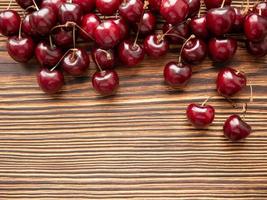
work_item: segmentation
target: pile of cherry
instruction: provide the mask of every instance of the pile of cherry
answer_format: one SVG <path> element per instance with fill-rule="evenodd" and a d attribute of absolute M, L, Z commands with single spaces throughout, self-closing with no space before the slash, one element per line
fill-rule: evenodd
<path fill-rule="evenodd" d="M 180 54 L 175 61 L 167 63 L 164 70 L 165 83 L 175 88 L 185 87 L 192 75 L 192 66 L 202 62 L 208 54 L 212 61 L 220 63 L 229 61 L 234 55 L 237 49 L 237 41 L 234 36 L 240 36 L 244 38 L 248 52 L 257 57 L 264 57 L 267 53 L 267 2 L 257 2 L 253 7 L 249 6 L 249 0 L 243 2 L 243 6 L 239 8 L 231 7 L 231 0 L 204 0 L 207 10 L 206 14 L 200 15 L 201 0 L 68 0 L 15 0 L 25 10 L 22 17 L 15 11 L 10 9 L 12 1 L 11 0 L 8 8 L 0 13 L 0 33 L 8 37 L 7 44 L 7 50 L 10 56 L 17 62 L 25 63 L 35 56 L 41 67 L 37 75 L 37 80 L 40 87 L 45 93 L 52 94 L 58 92 L 64 84 L 64 72 L 70 75 L 79 76 L 85 73 L 89 67 L 90 61 L 89 55 L 84 47 L 77 47 L 75 41 L 79 38 L 94 45 L 91 51 L 91 56 L 97 67 L 97 71 L 92 75 L 92 85 L 95 90 L 102 95 L 111 95 L 115 93 L 119 85 L 119 78 L 114 68 L 118 62 L 128 67 L 134 66 L 141 62 L 146 55 L 154 58 L 158 58 L 166 54 L 169 49 L 169 44 L 181 44 Z M 229 100 L 247 86 L 247 78 L 244 72 L 226 67 L 219 72 L 217 79 L 217 90 L 219 94 Z M 202 105 L 190 104 L 187 109 L 188 120 L 197 128 L 205 128 L 213 122 L 215 114 L 215 110 L 206 100 Z M 251 127 L 238 115 L 232 115 L 225 121 L 224 128 L 225 136 L 234 141 L 246 138 L 251 132 Z M 165 22 L 160 32 L 155 30 L 159 18 Z M 244 106 L 244 114 L 246 111 L 246 106 Z"/>

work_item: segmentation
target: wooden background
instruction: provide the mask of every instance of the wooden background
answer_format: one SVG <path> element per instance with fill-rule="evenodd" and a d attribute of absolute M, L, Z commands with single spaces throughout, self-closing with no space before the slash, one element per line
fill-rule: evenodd
<path fill-rule="evenodd" d="M 62 94 L 52 97 L 43 94 L 37 86 L 35 75 L 38 65 L 34 61 L 25 65 L 17 64 L 9 58 L 5 49 L 5 38 L 1 37 L 0 46 L 0 200 L 18 199 L 22 200 L 37 199 L 55 200 L 78 199 L 104 199 L 163 200 L 176 199 L 205 200 L 210 199 L 263 200 L 267 198 L 267 58 L 255 59 L 242 48 L 242 44 L 233 60 L 228 65 L 246 71 L 254 89 L 254 102 L 249 105 L 246 120 L 253 128 L 253 133 L 245 142 L 232 143 L 223 138 L 222 127 L 225 120 L 231 113 L 240 113 L 241 109 L 233 109 L 226 101 L 219 97 L 214 98 L 210 103 L 214 105 L 217 112 L 215 123 L 207 130 L 196 130 L 189 125 L 185 118 L 185 108 L 191 102 L 201 103 L 207 96 L 216 94 L 214 81 L 219 67 L 207 60 L 200 65 L 194 67 L 193 79 L 183 92 L 173 90 L 164 85 L 162 74 L 163 67 L 166 62 L 177 59 L 179 49 L 175 48 L 166 56 L 158 60 L 147 59 L 137 67 L 129 69 L 122 66 L 118 67 L 121 83 L 119 94 L 112 98 L 101 98 L 93 92 L 88 74 L 80 78 L 67 78 L 66 85 Z M 250 95 L 248 88 L 234 100 L 238 102 L 246 101 Z M 7 6 L 7 0 L 0 0 L 1 10 Z M 240 2 L 234 1 L 235 5 L 240 6 Z M 90 74 L 94 71 L 92 63 Z"/>

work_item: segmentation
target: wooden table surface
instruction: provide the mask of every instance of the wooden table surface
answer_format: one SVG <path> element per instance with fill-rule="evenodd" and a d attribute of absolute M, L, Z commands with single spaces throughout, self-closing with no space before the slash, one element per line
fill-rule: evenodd
<path fill-rule="evenodd" d="M 18 199 L 22 200 L 37 199 L 55 200 L 78 199 L 114 199 L 155 200 L 186 199 L 190 200 L 225 199 L 245 200 L 252 199 L 263 200 L 267 198 L 267 58 L 255 59 L 242 48 L 242 43 L 234 58 L 228 65 L 246 72 L 254 89 L 254 102 L 249 105 L 246 120 L 253 128 L 253 133 L 246 141 L 238 143 L 231 143 L 223 137 L 222 127 L 225 120 L 231 113 L 240 113 L 242 108 L 234 109 L 222 97 L 215 97 L 210 103 L 214 105 L 217 112 L 214 124 L 207 130 L 196 130 L 189 125 L 185 117 L 186 106 L 191 102 L 201 103 L 207 96 L 216 94 L 214 81 L 219 68 L 208 60 L 193 68 L 194 72 L 191 82 L 183 91 L 175 91 L 164 85 L 162 74 L 163 67 L 166 62 L 177 59 L 179 49 L 173 48 L 168 55 L 158 60 L 146 58 L 144 62 L 135 68 L 118 67 L 121 84 L 118 94 L 111 98 L 103 98 L 95 94 L 90 84 L 90 76 L 95 68 L 91 63 L 91 72 L 80 78 L 67 77 L 63 93 L 52 97 L 44 94 L 37 87 L 35 75 L 38 66 L 35 60 L 25 65 L 17 64 L 9 58 L 5 49 L 5 38 L 1 37 L 0 46 L 0 200 Z M 249 87 L 233 100 L 241 103 L 249 99 Z M 7 0 L 0 0 L 1 10 L 8 5 Z M 234 1 L 236 5 L 241 3 Z"/>

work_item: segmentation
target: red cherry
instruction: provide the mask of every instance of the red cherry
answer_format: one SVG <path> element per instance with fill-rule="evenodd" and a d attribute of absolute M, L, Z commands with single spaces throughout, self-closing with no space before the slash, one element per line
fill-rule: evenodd
<path fill-rule="evenodd" d="M 207 54 L 207 47 L 206 43 L 202 40 L 197 38 L 191 38 L 185 43 L 181 51 L 181 54 L 182 60 L 188 63 L 193 64 L 197 64 L 204 60 Z"/>
<path fill-rule="evenodd" d="M 197 17 L 193 18 L 190 22 L 190 27 L 192 32 L 195 36 L 199 38 L 206 39 L 209 37 L 209 32 L 207 28 L 207 23 L 206 16 L 200 16 L 202 17 Z"/>
<path fill-rule="evenodd" d="M 263 17 L 267 17 L 267 2 L 266 1 L 264 2 L 260 2 L 255 5 L 253 9 L 253 11 L 259 14 L 261 11 L 261 14 Z"/>
<path fill-rule="evenodd" d="M 161 1 L 162 0 L 148 0 L 149 4 L 150 11 L 151 10 L 154 12 L 159 12 L 160 11 Z"/>
<path fill-rule="evenodd" d="M 236 16 L 235 20 L 233 24 L 232 29 L 235 32 L 242 32 L 243 30 L 243 26 L 245 17 L 245 13 L 243 9 L 239 8 L 234 8 Z"/>
<path fill-rule="evenodd" d="M 95 6 L 95 2 L 96 4 L 95 0 L 72 0 L 72 3 L 78 4 L 82 9 L 82 10 L 84 14 L 87 13 L 88 13 L 94 10 Z"/>
<path fill-rule="evenodd" d="M 184 42 L 184 38 L 188 38 L 190 35 L 190 29 L 188 24 L 184 22 L 184 23 L 179 24 L 175 25 L 170 24 L 166 23 L 164 24 L 162 30 L 163 28 L 164 35 L 166 32 L 166 36 L 165 37 L 171 42 L 177 44 L 183 44 Z"/>
<path fill-rule="evenodd" d="M 213 122 L 215 115 L 215 109 L 210 105 L 204 105 L 190 104 L 187 108 L 187 118 L 190 123 L 197 128 L 205 128 L 209 126 Z"/>
<path fill-rule="evenodd" d="M 146 11 L 143 15 L 140 21 L 140 23 L 136 23 L 135 28 L 137 30 L 139 26 L 139 28 L 140 34 L 145 35 L 146 35 L 152 32 L 154 29 L 156 25 L 156 17 L 151 13 L 153 12 L 150 12 Z"/>
<path fill-rule="evenodd" d="M 104 15 L 113 15 L 118 9 L 120 5 L 121 1 L 119 0 L 96 0 L 96 7 L 101 14 Z"/>
<path fill-rule="evenodd" d="M 160 11 L 161 16 L 169 23 L 172 24 L 178 24 L 185 20 L 189 13 L 189 6 L 186 0 L 162 0 Z"/>
<path fill-rule="evenodd" d="M 232 7 L 228 6 L 224 6 L 226 7 L 210 9 L 207 13 L 206 15 L 207 25 L 208 30 L 214 35 L 217 36 L 221 36 L 226 33 L 228 33 L 231 29 L 235 20 L 236 14 L 235 15 L 235 11 Z"/>
<path fill-rule="evenodd" d="M 124 1 L 123 1 L 119 8 L 119 14 L 125 19 L 130 22 L 139 22 L 141 17 L 142 17 L 143 10 L 144 5 L 142 1 L 140 0 L 126 0 Z"/>
<path fill-rule="evenodd" d="M 60 28 L 56 29 L 53 33 L 53 40 L 56 45 L 61 47 L 63 48 L 70 47 L 73 43 L 73 30 L 69 28 Z"/>
<path fill-rule="evenodd" d="M 81 22 L 81 28 L 85 31 L 80 31 L 80 34 L 84 40 L 90 40 L 94 37 L 93 35 L 94 31 L 98 26 L 101 22 L 100 18 L 95 14 L 91 13 L 83 16 Z M 85 34 L 84 32 L 85 32 L 87 33 Z"/>
<path fill-rule="evenodd" d="M 67 22 L 74 22 L 78 24 L 80 23 L 82 15 L 82 9 L 78 4 L 70 3 L 63 3 L 59 8 L 58 15 L 59 13 L 59 20 L 61 24 L 65 24 Z"/>
<path fill-rule="evenodd" d="M 119 78 L 117 73 L 113 70 L 103 70 L 105 71 L 95 72 L 92 78 L 92 83 L 94 90 L 104 96 L 109 96 L 115 94 L 119 86 Z"/>
<path fill-rule="evenodd" d="M 33 0 L 16 0 L 16 1 L 20 7 L 22 7 L 24 9 L 29 8 L 27 7 L 33 6 Z M 37 5 L 39 2 L 39 0 L 38 1 L 36 0 Z"/>
<path fill-rule="evenodd" d="M 37 80 L 40 87 L 45 93 L 49 94 L 53 94 L 59 92 L 64 84 L 64 77 L 61 71 L 57 70 L 49 71 L 48 69 L 44 68 L 42 68 L 37 74 Z"/>
<path fill-rule="evenodd" d="M 35 30 L 33 28 L 30 23 L 30 14 L 27 14 L 22 22 L 22 32 L 26 35 L 33 37 L 38 37 L 38 32 Z"/>
<path fill-rule="evenodd" d="M 187 2 L 189 6 L 189 12 L 188 16 L 191 17 L 193 17 L 197 15 L 200 9 L 201 4 L 200 1 L 201 0 L 187 0 Z"/>
<path fill-rule="evenodd" d="M 170 62 L 166 64 L 164 70 L 164 74 L 165 82 L 172 87 L 176 88 L 176 87 L 180 88 L 186 86 L 189 81 L 192 75 L 192 68 L 188 65 L 184 64 L 180 62 L 181 63 L 172 62 Z"/>
<path fill-rule="evenodd" d="M 166 54 L 169 49 L 169 44 L 167 40 L 161 35 L 157 34 L 159 35 L 149 35 L 145 38 L 144 45 L 145 52 L 150 56 L 156 58 L 157 58 Z"/>
<path fill-rule="evenodd" d="M 112 49 L 106 50 L 99 48 L 93 48 L 91 55 L 92 55 L 92 58 L 96 65 L 98 65 L 102 68 L 100 69 L 110 69 L 114 68 L 115 62 L 115 54 L 113 50 Z"/>
<path fill-rule="evenodd" d="M 247 41 L 247 48 L 249 53 L 256 57 L 262 57 L 266 55 L 267 55 L 267 36 L 264 37 L 266 38 L 262 41 L 257 42 Z"/>
<path fill-rule="evenodd" d="M 112 19 L 112 20 L 118 27 L 120 31 L 120 39 L 119 39 L 120 41 L 124 39 L 127 35 L 129 31 L 129 28 L 126 22 L 123 18 L 114 18 L 116 19 Z"/>
<path fill-rule="evenodd" d="M 67 1 L 65 0 L 43 0 L 41 4 L 42 9 L 44 7 L 49 7 L 55 10 L 53 11 L 56 13 L 58 13 L 58 11 L 61 5 Z"/>
<path fill-rule="evenodd" d="M 143 46 L 133 42 L 129 40 L 125 40 L 119 45 L 118 50 L 119 59 L 127 66 L 132 66 L 136 65 L 142 61 L 144 59 L 145 53 Z"/>
<path fill-rule="evenodd" d="M 90 61 L 89 57 L 85 49 L 83 48 L 78 48 L 74 49 L 68 53 L 67 54 L 62 61 L 61 64 L 62 69 L 69 74 L 74 76 L 78 76 L 84 74 L 89 67 Z"/>
<path fill-rule="evenodd" d="M 233 96 L 239 92 L 244 88 L 246 87 L 247 80 L 245 74 L 238 71 L 234 69 L 228 67 L 223 69 L 218 73 L 216 84 L 217 86 L 217 92 L 221 95 L 227 98 Z"/>
<path fill-rule="evenodd" d="M 209 54 L 212 60 L 216 62 L 225 62 L 230 60 L 234 55 L 237 49 L 237 42 L 236 40 L 232 38 L 225 39 L 211 38 L 208 44 L 208 48 Z"/>
<path fill-rule="evenodd" d="M 52 67 L 56 65 L 62 57 L 63 55 L 63 53 L 60 48 L 53 46 L 55 47 L 52 47 L 46 43 L 44 42 L 40 42 L 35 49 L 35 56 L 38 61 L 42 66 L 47 67 Z"/>
<path fill-rule="evenodd" d="M 204 0 L 205 6 L 206 4 L 207 9 L 216 8 L 220 7 L 222 5 L 223 1 L 224 0 Z M 231 5 L 232 0 L 225 0 L 224 6 L 225 5 Z"/>
<path fill-rule="evenodd" d="M 21 19 L 17 12 L 12 10 L 5 10 L 0 12 L 0 33 L 5 36 L 10 36 L 15 35 L 17 34 L 19 30 L 20 24 Z"/>
<path fill-rule="evenodd" d="M 231 115 L 226 121 L 223 128 L 224 134 L 227 138 L 233 141 L 237 141 L 242 140 L 248 137 L 252 131 L 251 127 L 237 115 Z"/>

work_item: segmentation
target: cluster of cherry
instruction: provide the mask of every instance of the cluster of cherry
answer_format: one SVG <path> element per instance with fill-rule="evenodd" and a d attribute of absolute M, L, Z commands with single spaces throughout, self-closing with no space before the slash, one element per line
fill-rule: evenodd
<path fill-rule="evenodd" d="M 192 74 L 191 66 L 199 63 L 204 60 L 207 54 L 215 62 L 226 62 L 234 56 L 237 48 L 237 41 L 232 33 L 245 36 L 248 51 L 259 58 L 267 55 L 267 2 L 260 2 L 251 7 L 249 0 L 240 8 L 231 7 L 231 0 L 203 0 L 207 9 L 207 14 L 201 15 L 200 9 L 202 1 L 198 0 L 57 0 L 15 0 L 25 10 L 22 20 L 16 11 L 10 9 L 12 1 L 11 0 L 8 8 L 0 13 L 0 33 L 8 37 L 7 48 L 9 55 L 18 62 L 27 62 L 34 56 L 42 66 L 37 75 L 38 84 L 43 91 L 49 94 L 57 93 L 64 84 L 64 77 L 63 72 L 75 76 L 81 75 L 87 71 L 90 63 L 90 58 L 85 48 L 76 46 L 76 41 L 78 37 L 87 42 L 93 42 L 94 46 L 91 51 L 91 56 L 99 70 L 92 75 L 92 85 L 95 90 L 102 95 L 111 95 L 115 93 L 119 85 L 119 78 L 113 66 L 119 62 L 128 67 L 135 66 L 143 60 L 146 54 L 151 57 L 156 58 L 164 55 L 168 52 L 170 43 L 182 45 L 179 56 L 177 61 L 167 63 L 164 69 L 165 82 L 172 87 L 184 87 L 188 82 Z M 225 68 L 218 74 L 217 88 L 220 95 L 229 98 L 246 86 L 246 78 L 245 74 L 230 68 Z M 214 109 L 210 106 L 198 106 L 193 104 L 188 107 L 188 119 L 198 128 L 205 127 L 212 123 L 214 116 Z M 225 132 L 228 137 L 233 140 L 243 139 L 251 132 L 251 128 L 238 116 L 231 116 L 225 124 Z M 163 18 L 165 22 L 161 32 L 155 32 L 158 18 Z"/>

